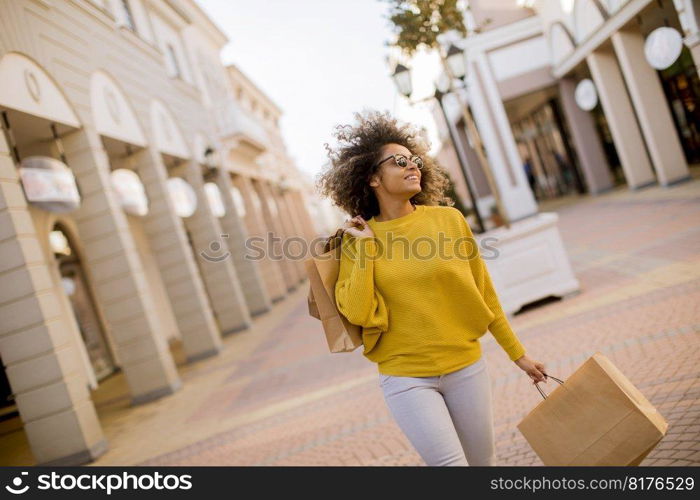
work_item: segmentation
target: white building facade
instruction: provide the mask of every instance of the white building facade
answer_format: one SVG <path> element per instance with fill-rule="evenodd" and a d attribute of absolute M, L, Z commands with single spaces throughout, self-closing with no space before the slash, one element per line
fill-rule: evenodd
<path fill-rule="evenodd" d="M 266 312 L 304 280 L 300 262 L 285 257 L 272 267 L 266 259 L 243 259 L 251 230 L 244 211 L 270 222 L 271 235 L 307 241 L 315 236 L 301 185 L 295 183 L 296 167 L 286 158 L 278 135 L 269 162 L 241 172 L 229 153 L 226 122 L 242 118 L 233 108 L 220 113 L 219 103 L 232 99 L 229 72 L 220 62 L 219 53 L 228 39 L 192 0 L 1 0 L 0 5 L 0 267 L 0 355 L 2 362 L 3 419 L 16 417 L 38 465 L 72 465 L 90 462 L 108 448 L 91 395 L 108 377 L 123 376 L 133 405 L 169 395 L 183 386 L 170 349 L 177 347 L 188 363 L 219 354 L 224 336 L 249 328 L 255 316 Z M 259 207 L 240 203 L 232 173 L 246 184 L 263 177 Z M 283 273 L 282 286 L 270 286 L 274 273 Z M 290 181 L 283 182 L 278 173 L 285 172 Z"/>
<path fill-rule="evenodd" d="M 536 212 L 536 201 L 577 193 L 600 194 L 622 184 L 634 190 L 654 184 L 668 186 L 690 179 L 689 167 L 700 162 L 700 116 L 697 103 L 700 98 L 697 1 L 551 0 L 527 1 L 519 0 L 471 1 L 465 14 L 468 27 L 480 30 L 456 43 L 466 51 L 468 89 L 446 100 L 453 121 L 463 133 L 478 205 L 483 214 L 495 203 L 483 169 L 491 168 L 509 220 L 518 220 Z M 460 195 L 470 204 L 443 120 L 435 110 L 444 146 L 440 154 L 450 162 Z M 463 106 L 471 108 L 489 166 L 481 165 L 473 150 L 475 142 L 464 129 Z M 657 71 L 649 61 L 647 42 L 652 32 L 666 31 L 656 45 L 656 57 L 672 57 L 671 65 Z M 673 55 L 675 41 L 681 41 Z"/>

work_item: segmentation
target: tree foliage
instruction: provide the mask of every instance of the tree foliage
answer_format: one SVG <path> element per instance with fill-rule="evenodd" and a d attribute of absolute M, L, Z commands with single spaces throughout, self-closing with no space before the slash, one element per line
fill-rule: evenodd
<path fill-rule="evenodd" d="M 463 15 L 458 6 L 458 0 L 381 0 L 391 5 L 388 18 L 391 22 L 393 30 L 397 37 L 393 45 L 397 46 L 410 57 L 420 48 L 434 49 L 439 47 L 438 36 L 454 29 L 463 36 L 467 35 Z"/>

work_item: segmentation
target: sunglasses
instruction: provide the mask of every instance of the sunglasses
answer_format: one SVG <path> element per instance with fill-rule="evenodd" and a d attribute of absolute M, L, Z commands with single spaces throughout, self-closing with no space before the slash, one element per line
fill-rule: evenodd
<path fill-rule="evenodd" d="M 408 165 L 409 160 L 416 165 L 419 169 L 423 169 L 423 159 L 417 155 L 413 155 L 409 158 L 402 154 L 393 154 L 384 159 L 378 163 L 374 165 L 374 169 L 375 168 L 390 159 L 393 158 L 395 162 L 399 167 L 404 168 Z"/>

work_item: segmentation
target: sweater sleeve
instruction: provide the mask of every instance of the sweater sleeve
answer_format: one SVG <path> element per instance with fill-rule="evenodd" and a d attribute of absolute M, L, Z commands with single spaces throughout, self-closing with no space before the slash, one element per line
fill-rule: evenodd
<path fill-rule="evenodd" d="M 388 310 L 384 299 L 374 286 L 374 261 L 378 250 L 375 238 L 366 238 L 358 239 L 345 232 L 343 236 L 339 273 L 335 288 L 335 296 L 337 308 L 350 323 L 361 326 L 366 329 L 365 334 L 377 334 L 388 329 Z"/>
<path fill-rule="evenodd" d="M 478 247 L 478 243 L 474 237 L 470 227 L 461 212 L 457 211 L 463 231 L 471 243 L 469 263 L 477 286 L 486 303 L 495 316 L 488 328 L 491 333 L 513 362 L 525 354 L 525 349 L 512 329 L 505 313 L 502 308 L 487 267 Z"/>

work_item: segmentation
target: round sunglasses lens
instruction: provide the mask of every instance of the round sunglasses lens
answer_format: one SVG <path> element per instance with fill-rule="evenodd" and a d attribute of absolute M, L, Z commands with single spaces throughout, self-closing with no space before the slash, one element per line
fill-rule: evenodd
<path fill-rule="evenodd" d="M 405 167 L 407 164 L 407 160 L 405 157 L 401 156 L 396 158 L 397 165 L 398 165 L 401 167 Z"/>
<path fill-rule="evenodd" d="M 419 167 L 417 168 L 422 168 L 423 166 L 423 160 L 419 157 L 417 156 L 412 159 L 412 161 Z"/>

